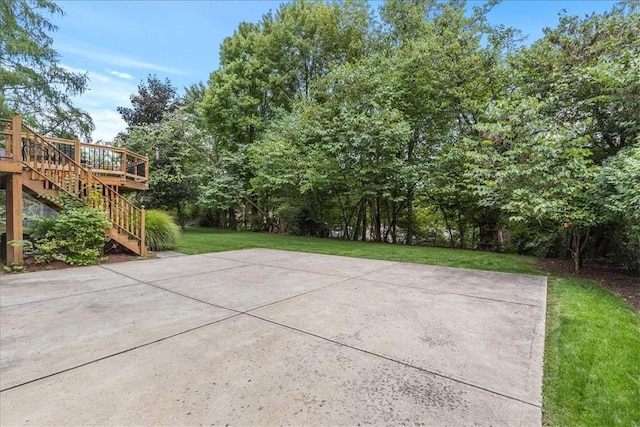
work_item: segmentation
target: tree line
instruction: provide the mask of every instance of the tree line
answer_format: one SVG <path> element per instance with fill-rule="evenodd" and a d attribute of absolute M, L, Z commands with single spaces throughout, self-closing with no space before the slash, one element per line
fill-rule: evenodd
<path fill-rule="evenodd" d="M 332 2 L 293 0 L 254 23 L 243 23 L 220 46 L 220 68 L 212 72 L 208 82 L 191 85 L 181 97 L 169 81 L 150 76 L 132 96 L 132 107 L 118 109 L 130 127 L 113 142 L 151 156 L 151 189 L 139 199 L 149 206 L 174 210 L 181 225 L 194 220 L 203 225 L 355 240 L 432 245 L 572 257 L 578 270 L 585 259 L 606 259 L 632 270 L 640 267 L 640 13 L 637 0 L 615 4 L 608 11 L 580 17 L 561 14 L 556 27 L 545 29 L 543 37 L 527 46 L 517 29 L 491 25 L 487 17 L 497 0 L 470 8 L 462 0 L 386 0 L 376 11 L 364 0 Z"/>

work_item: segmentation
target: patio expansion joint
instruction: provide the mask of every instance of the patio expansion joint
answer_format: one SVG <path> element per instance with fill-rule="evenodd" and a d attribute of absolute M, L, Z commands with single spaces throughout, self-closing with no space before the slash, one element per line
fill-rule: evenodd
<path fill-rule="evenodd" d="M 358 277 L 359 280 L 375 283 L 408 288 L 420 290 L 424 290 L 430 292 L 441 294 L 448 294 L 461 296 L 478 299 L 505 303 L 533 307 L 537 307 L 542 308 L 545 306 L 541 304 L 536 304 L 526 303 L 502 299 L 493 298 L 474 295 L 458 292 L 454 292 L 431 288 L 429 287 L 422 287 L 410 285 L 400 284 L 391 283 L 373 279 L 365 278 Z"/>
<path fill-rule="evenodd" d="M 141 283 L 151 285 L 151 283 L 158 282 L 180 278 L 196 277 L 201 275 L 230 270 L 243 268 L 248 266 L 250 264 L 246 263 L 246 265 L 233 266 L 210 271 L 196 273 L 190 274 L 180 274 L 179 276 L 146 281 L 133 277 L 119 271 L 111 269 L 107 266 L 100 265 L 100 267 L 111 272 L 137 281 Z"/>
<path fill-rule="evenodd" d="M 360 348 L 301 329 L 281 323 L 247 312 L 242 314 L 249 316 L 255 319 L 259 320 L 287 329 L 325 341 L 343 347 L 363 353 L 368 355 L 386 360 L 397 364 L 442 378 L 495 395 L 511 400 L 519 402 L 536 408 L 541 410 L 541 405 L 496 391 L 449 375 L 434 371 L 383 355 L 364 349 Z"/>
<path fill-rule="evenodd" d="M 21 383 L 0 390 L 1 393 L 52 377 L 67 372 L 71 371 L 120 355 L 142 348 L 182 335 L 234 318 L 240 315 L 242 313 L 236 313 L 224 318 L 193 327 L 167 336 L 156 339 L 146 343 L 142 344 L 117 352 L 103 356 L 87 362 L 81 363 L 77 365 Z"/>
<path fill-rule="evenodd" d="M 287 257 L 279 258 L 261 262 L 257 262 L 244 260 L 240 261 L 232 258 L 226 258 L 222 256 L 214 256 L 217 252 L 212 253 L 202 254 L 213 258 L 222 259 L 230 261 L 235 261 L 257 266 L 276 268 L 292 271 L 303 272 L 323 275 L 343 278 L 346 279 L 358 279 L 365 275 L 382 270 L 401 263 L 397 261 L 385 261 L 392 264 L 355 276 L 351 276 L 321 272 L 323 273 L 311 271 L 306 269 L 283 266 L 279 266 L 268 264 L 268 262 L 273 262 L 280 261 L 292 258 L 291 256 Z M 308 252 L 301 252 L 307 255 L 321 255 L 336 256 L 345 258 L 349 258 L 347 256 Z M 382 261 L 369 258 L 355 258 L 357 259 L 377 261 Z M 223 254 L 225 252 L 219 252 Z"/>
<path fill-rule="evenodd" d="M 245 312 L 242 311 L 226 307 L 214 304 L 210 302 L 206 301 L 172 290 L 163 287 L 154 283 L 159 282 L 166 280 L 174 280 L 175 278 L 156 280 L 158 281 L 142 281 L 134 278 L 123 273 L 114 272 L 125 277 L 137 280 L 139 284 L 143 284 L 172 294 L 208 305 L 213 307 L 235 312 L 235 315 L 243 314 Z M 210 272 L 200 273 L 192 275 L 186 275 L 182 277 L 191 277 L 200 275 L 205 274 L 209 274 L 215 272 L 222 271 L 239 268 L 245 267 L 247 266 L 237 266 Z"/>
<path fill-rule="evenodd" d="M 97 289 L 90 291 L 76 293 L 55 297 L 47 298 L 39 300 L 29 301 L 0 307 L 0 311 L 1 310 L 22 306 L 30 304 L 35 304 L 50 301 L 62 299 L 79 296 L 109 291 L 112 290 L 125 288 L 133 286 L 138 286 L 146 283 L 134 279 L 137 283 L 133 283 L 109 288 Z"/>

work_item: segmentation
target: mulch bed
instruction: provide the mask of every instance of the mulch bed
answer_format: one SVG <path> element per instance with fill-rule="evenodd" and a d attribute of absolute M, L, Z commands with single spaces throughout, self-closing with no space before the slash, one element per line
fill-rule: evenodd
<path fill-rule="evenodd" d="M 573 261 L 568 260 L 550 259 L 544 259 L 540 261 L 540 267 L 546 271 L 566 276 L 576 277 L 593 280 L 619 297 L 627 302 L 636 309 L 640 311 L 640 277 L 627 274 L 618 269 L 602 263 L 592 262 L 586 263 L 578 275 L 574 270 Z"/>
<path fill-rule="evenodd" d="M 56 261 L 48 263 L 38 264 L 31 258 L 27 258 L 25 261 L 25 270 L 29 272 L 63 269 L 75 267 L 75 266 L 67 264 L 61 261 Z M 121 253 L 116 253 L 114 254 L 108 254 L 106 259 L 97 263 L 98 265 L 131 261 L 140 258 L 136 255 Z M 4 273 L 0 269 L 0 274 Z"/>

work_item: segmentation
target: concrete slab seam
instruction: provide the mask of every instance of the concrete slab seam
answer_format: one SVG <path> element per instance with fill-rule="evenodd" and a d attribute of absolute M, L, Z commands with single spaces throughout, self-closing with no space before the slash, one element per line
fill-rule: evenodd
<path fill-rule="evenodd" d="M 158 281 L 153 281 L 147 282 L 134 279 L 139 281 L 139 284 L 147 285 L 160 290 L 189 299 L 217 308 L 219 308 L 235 312 L 235 313 L 240 314 L 244 313 L 244 312 L 234 309 L 217 305 L 207 301 L 201 300 L 192 296 L 186 295 L 173 290 L 168 289 L 155 284 L 153 283 Z M 114 272 L 124 277 L 131 278 L 131 277 L 123 273 Z M 233 267 L 231 268 L 247 267 L 245 266 L 240 266 L 238 267 Z M 208 274 L 212 272 L 202 273 L 200 274 Z M 190 276 L 183 276 L 186 277 L 191 277 L 196 275 Z M 219 271 L 224 271 L 222 270 L 216 270 Z M 170 280 L 169 278 L 165 280 Z"/>
<path fill-rule="evenodd" d="M 403 287 L 420 290 L 424 290 L 440 294 L 448 294 L 462 296 L 466 297 L 492 301 L 501 302 L 518 305 L 522 305 L 532 307 L 545 307 L 540 304 L 532 304 L 508 300 L 499 299 L 495 298 L 485 297 L 456 292 L 446 291 L 432 288 L 428 287 L 423 287 L 401 284 L 387 282 L 375 280 L 367 278 L 363 278 L 359 277 L 353 278 L 358 280 L 367 281 L 373 283 L 388 285 L 393 286 Z"/>
<path fill-rule="evenodd" d="M 0 310 L 5 309 L 31 304 L 39 303 L 71 297 L 85 295 L 113 290 L 120 289 L 132 286 L 137 286 L 145 283 L 133 278 L 130 278 L 138 283 L 133 283 L 110 288 L 97 289 L 90 291 L 77 293 L 44 299 L 25 302 L 9 305 L 4 306 L 0 306 Z"/>
<path fill-rule="evenodd" d="M 307 335 L 347 348 L 389 361 L 426 373 L 430 374 L 456 382 L 477 389 L 537 408 L 541 410 L 541 405 L 495 391 L 476 384 L 471 383 L 448 375 L 410 364 L 399 360 L 364 349 L 356 347 L 316 334 L 312 332 L 303 330 L 252 314 L 247 312 L 243 314 L 269 323 Z"/>
<path fill-rule="evenodd" d="M 155 283 L 167 280 L 173 280 L 171 279 L 165 279 L 147 282 L 136 279 L 139 283 L 137 284 L 142 284 L 150 286 L 160 290 L 164 291 L 214 307 L 232 311 L 238 314 L 245 314 L 251 311 L 255 310 L 285 301 L 298 297 L 303 296 L 316 291 L 351 280 L 351 278 L 346 278 L 342 276 L 333 276 L 342 278 L 343 280 L 333 283 L 295 295 L 254 308 L 243 311 L 219 305 L 188 295 L 169 289 L 163 287 Z M 248 266 L 237 266 L 211 272 L 201 273 L 188 276 L 183 277 L 190 277 L 222 271 L 239 268 Z M 113 272 L 122 276 L 133 279 L 133 278 L 123 273 L 117 272 Z"/>
<path fill-rule="evenodd" d="M 205 253 L 200 255 L 208 256 L 212 258 L 223 259 L 223 260 L 232 261 L 239 261 L 237 260 L 232 258 L 216 255 L 219 254 L 223 254 L 226 252 L 215 252 L 211 253 Z M 281 258 L 277 258 L 269 260 L 270 262 L 285 260 L 291 258 L 291 256 L 284 256 Z M 248 264 L 255 265 L 265 265 L 263 264 L 262 264 L 250 261 L 245 261 L 243 260 L 238 262 L 247 262 Z"/>
<path fill-rule="evenodd" d="M 535 343 L 536 339 L 536 333 L 537 325 L 534 325 L 531 336 L 530 343 L 530 349 L 528 357 L 528 360 L 531 361 L 533 353 L 533 347 Z M 531 374 L 531 371 L 534 366 L 530 363 L 529 363 L 527 367 L 527 378 L 529 378 Z M 525 382 L 525 390 L 528 391 L 530 390 L 529 386 L 529 382 Z M 544 354 L 544 350 L 543 348 L 543 352 Z"/>
<path fill-rule="evenodd" d="M 142 344 L 117 352 L 68 368 L 49 374 L 15 385 L 0 390 L 0 393 L 7 391 L 29 384 L 48 378 L 70 371 L 89 365 L 99 362 L 103 360 L 136 350 L 166 340 L 200 329 L 234 318 L 241 315 L 241 313 L 237 313 L 224 318 L 220 319 L 179 332 Z"/>
<path fill-rule="evenodd" d="M 506 276 L 510 276 L 536 278 L 546 278 L 546 276 L 537 275 L 531 274 L 519 273 L 505 272 L 494 270 L 489 270 L 468 268 L 447 266 L 446 265 L 430 264 L 415 263 L 405 262 L 398 262 L 398 264 L 404 264 L 413 266 L 417 265 L 428 266 L 459 271 L 478 272 L 482 272 L 493 273 Z"/>
<path fill-rule="evenodd" d="M 392 263 L 378 269 L 367 272 L 357 276 L 349 276 L 327 273 L 323 273 L 313 272 L 314 274 L 318 274 L 336 277 L 355 279 L 359 278 L 367 274 L 370 274 L 402 263 L 395 261 L 381 260 L 370 258 L 362 258 L 337 255 L 333 255 L 320 253 L 289 251 L 293 253 L 300 253 L 312 255 L 320 255 L 333 256 L 345 258 L 352 258 L 373 261 L 382 261 Z M 244 262 L 251 265 L 279 268 L 291 271 L 300 271 L 309 273 L 311 271 L 304 269 L 300 269 L 283 266 L 276 266 L 266 263 L 247 261 L 237 261 L 235 259 L 212 255 L 218 253 L 207 253 L 201 255 L 209 256 L 229 261 Z M 284 257 L 282 258 L 272 259 L 267 262 L 274 262 L 291 258 L 289 257 Z"/>
<path fill-rule="evenodd" d="M 325 273 L 313 273 L 315 274 L 341 278 L 342 280 L 292 296 L 243 311 L 238 310 L 214 304 L 191 296 L 185 295 L 173 290 L 167 289 L 155 283 L 172 279 L 167 279 L 145 282 L 140 282 L 151 286 L 187 298 L 210 305 L 214 307 L 233 311 L 240 314 L 248 314 L 249 312 L 303 296 L 305 296 L 311 293 L 329 288 L 355 279 L 364 280 L 359 278 L 365 275 L 382 270 L 391 266 L 386 266 L 375 270 L 352 277 L 339 276 Z M 248 264 L 253 265 L 277 268 L 292 271 L 296 271 L 309 272 L 306 270 L 301 270 L 282 267 L 275 267 L 265 264 Z M 213 271 L 215 272 L 228 270 L 237 268 L 246 267 L 246 265 Z M 211 273 L 213 272 L 206 272 L 183 277 L 191 277 Z M 115 272 L 129 278 L 126 274 Z"/>
<path fill-rule="evenodd" d="M 338 276 L 343 278 L 343 280 L 333 283 L 328 284 L 321 287 L 309 290 L 299 294 L 290 296 L 283 299 L 265 304 L 242 312 L 242 314 L 248 314 L 249 312 L 257 310 L 289 300 L 300 297 L 305 296 L 314 292 L 326 289 L 330 287 L 338 285 L 349 281 L 354 279 L 341 276 Z"/>
<path fill-rule="evenodd" d="M 154 282 L 157 282 L 179 278 L 185 278 L 194 277 L 206 274 L 208 274 L 247 267 L 251 265 L 247 263 L 246 265 L 235 266 L 214 270 L 203 272 L 191 274 L 182 274 L 178 276 L 174 277 L 160 279 L 147 281 L 143 281 L 130 276 L 124 273 L 114 270 L 110 269 L 105 266 L 99 266 L 109 271 L 131 279 L 136 280 L 142 283 L 146 284 L 150 284 Z"/>
<path fill-rule="evenodd" d="M 269 264 L 263 263 L 244 261 L 240 262 L 245 262 L 249 265 L 266 267 L 279 268 L 285 270 L 291 271 L 311 273 L 328 276 L 335 277 L 344 278 L 348 278 L 348 279 L 360 277 L 360 276 L 354 277 L 336 274 L 314 272 L 304 269 L 295 268 L 283 266 L 274 266 Z M 282 258 L 277 260 L 271 260 L 268 262 L 273 262 L 275 261 L 289 259 L 287 258 Z M 229 261 L 236 261 L 231 259 L 225 258 L 218 258 L 223 259 Z M 372 272 L 368 272 L 364 274 L 368 274 Z"/>

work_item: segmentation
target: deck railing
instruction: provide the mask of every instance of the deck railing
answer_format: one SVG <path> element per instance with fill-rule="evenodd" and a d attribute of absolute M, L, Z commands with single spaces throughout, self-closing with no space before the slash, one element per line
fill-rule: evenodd
<path fill-rule="evenodd" d="M 92 170 L 95 176 L 115 177 L 125 182 L 148 183 L 149 173 L 149 161 L 147 156 L 143 156 L 123 148 L 81 142 L 77 139 L 73 140 L 41 136 L 60 152 L 84 167 Z M 6 141 L 12 141 L 12 120 L 0 119 L 2 127 L 2 138 L 0 142 L 0 160 L 14 158 L 12 143 Z M 27 133 L 22 131 L 21 136 L 23 140 L 27 139 Z M 22 150 L 24 156 L 27 148 L 24 144 Z M 40 156 L 49 154 L 45 152 L 39 154 Z"/>
<path fill-rule="evenodd" d="M 93 168 L 76 161 L 84 148 L 78 142 L 74 142 L 72 157 L 68 149 L 67 141 L 43 137 L 22 124 L 20 119 L 18 115 L 12 122 L 1 118 L 4 153 L 6 157 L 21 162 L 33 173 L 37 174 L 43 183 L 45 189 L 60 190 L 92 207 L 104 210 L 113 227 L 130 239 L 137 240 L 141 255 L 146 255 L 144 209 L 138 208 L 101 180 L 99 175 L 102 171 L 95 173 Z M 110 155 L 116 158 L 124 159 L 122 165 L 127 165 L 127 157 L 129 153 L 124 150 L 119 150 Z M 125 167 L 119 167 L 123 174 L 127 174 Z M 132 161 L 145 159 L 139 156 Z M 141 177 L 133 171 L 130 175 Z"/>
<path fill-rule="evenodd" d="M 147 157 L 132 152 L 124 148 L 84 143 L 77 140 L 71 140 L 56 138 L 45 137 L 50 143 L 78 163 L 92 170 L 94 174 L 101 176 L 119 177 L 120 179 L 139 183 L 148 181 L 149 173 L 149 162 Z"/>

